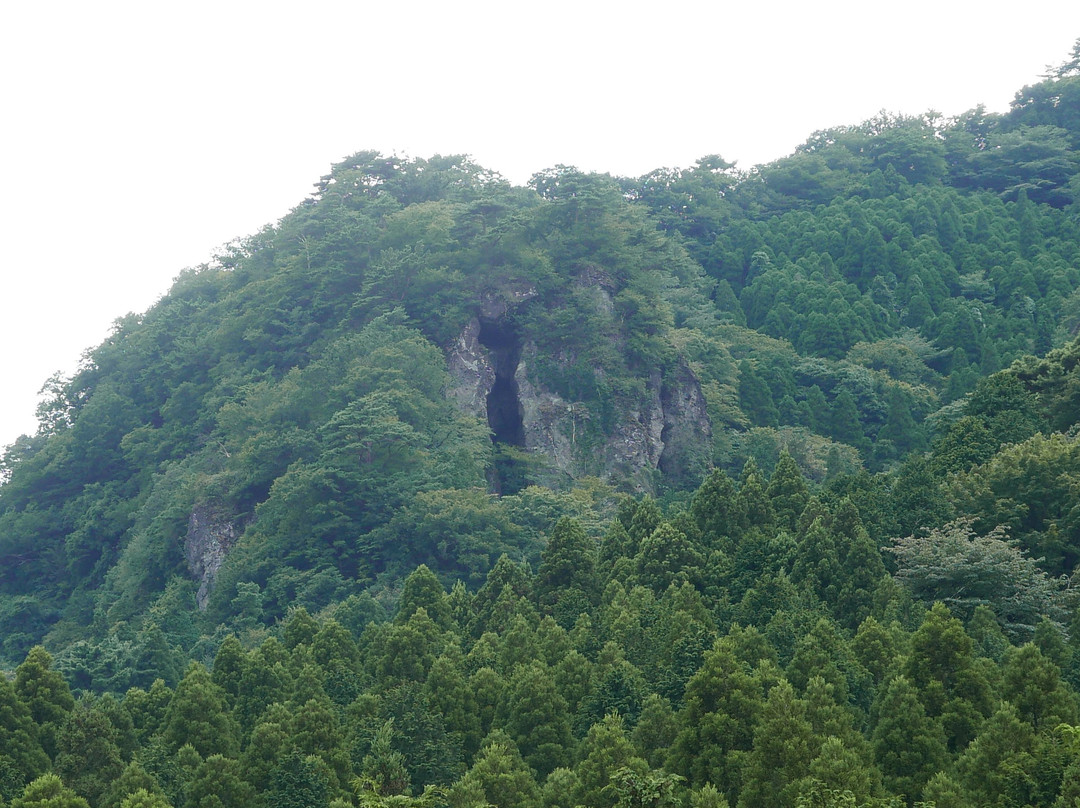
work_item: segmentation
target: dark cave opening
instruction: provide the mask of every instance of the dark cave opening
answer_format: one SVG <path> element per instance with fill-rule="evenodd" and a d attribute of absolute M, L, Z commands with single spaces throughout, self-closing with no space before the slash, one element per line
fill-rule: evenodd
<path fill-rule="evenodd" d="M 499 494 L 514 494 L 528 485 L 527 475 L 528 459 L 524 451 L 525 439 L 522 408 L 515 376 L 521 356 L 521 339 L 511 326 L 497 321 L 481 320 L 478 341 L 490 351 L 495 371 L 495 379 L 486 400 L 488 421 L 495 447 L 494 467 L 491 482 L 493 490 Z"/>
<path fill-rule="evenodd" d="M 502 323 L 482 320 L 478 340 L 491 352 L 495 371 L 495 381 L 486 399 L 488 420 L 495 442 L 524 448 L 525 440 L 522 412 L 515 375 L 521 355 L 521 341 L 512 328 Z"/>

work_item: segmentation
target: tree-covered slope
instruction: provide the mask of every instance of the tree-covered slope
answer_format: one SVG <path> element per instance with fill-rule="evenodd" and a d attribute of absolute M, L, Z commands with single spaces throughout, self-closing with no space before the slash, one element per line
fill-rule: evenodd
<path fill-rule="evenodd" d="M 5 452 L 0 497 L 0 624 L 11 663 L 45 635 L 59 648 L 90 634 L 100 643 L 121 623 L 141 642 L 154 625 L 186 651 L 245 610 L 269 625 L 297 601 L 315 610 L 369 588 L 392 603 L 399 581 L 419 564 L 476 587 L 500 554 L 535 563 L 556 518 L 573 514 L 599 536 L 619 491 L 684 499 L 713 466 L 738 474 L 747 458 L 769 473 L 786 450 L 814 486 L 837 478 L 900 496 L 922 461 L 939 477 L 956 464 L 944 458 L 979 380 L 1021 358 L 1067 344 L 1080 321 L 1080 232 L 1076 213 L 1077 125 L 1070 100 L 1080 79 L 1068 62 L 1044 82 L 1023 90 L 1006 116 L 975 111 L 955 120 L 887 116 L 814 135 L 794 155 L 743 173 L 713 155 L 686 169 L 616 179 L 557 166 L 518 188 L 465 158 L 398 159 L 364 151 L 336 165 L 294 212 L 202 267 L 186 271 L 150 311 L 121 319 L 71 379 L 51 379 L 40 412 L 41 429 Z M 879 541 L 923 527 L 964 499 L 950 492 L 946 509 L 927 504 L 869 520 Z M 972 457 L 986 462 L 1010 431 L 992 433 Z M 1054 414 L 1021 437 L 1062 428 Z"/>
<path fill-rule="evenodd" d="M 122 319 L 73 376 L 48 381 L 38 431 L 6 449 L 0 467 L 0 665 L 14 670 L 0 679 L 0 806 L 65 805 L 109 808 L 266 805 L 544 808 L 894 806 L 1072 806 L 1080 796 L 1080 621 L 1073 584 L 1080 554 L 1080 141 L 1078 52 L 999 115 L 891 117 L 815 134 L 790 157 L 744 172 L 711 155 L 691 167 L 620 179 L 557 166 L 518 188 L 461 156 L 402 160 L 364 151 L 338 164 L 286 218 L 182 275 L 152 309 Z"/>

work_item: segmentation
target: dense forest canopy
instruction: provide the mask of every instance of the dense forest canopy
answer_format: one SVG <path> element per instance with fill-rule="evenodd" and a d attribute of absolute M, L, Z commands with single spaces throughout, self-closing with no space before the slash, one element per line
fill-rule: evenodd
<path fill-rule="evenodd" d="M 13 674 L 0 677 L 0 806 L 484 806 L 539 808 L 642 806 L 1073 806 L 1080 801 L 1080 625 L 1073 583 L 1080 551 L 1080 40 L 1069 59 L 1017 95 L 1007 114 L 889 115 L 813 134 L 791 156 L 744 171 L 715 155 L 633 179 L 555 166 L 519 188 L 464 156 L 405 158 L 363 151 L 337 164 L 287 217 L 189 271 L 147 312 L 122 318 L 71 377 L 47 381 L 36 434 L 19 439 L 0 458 L 0 663 Z"/>

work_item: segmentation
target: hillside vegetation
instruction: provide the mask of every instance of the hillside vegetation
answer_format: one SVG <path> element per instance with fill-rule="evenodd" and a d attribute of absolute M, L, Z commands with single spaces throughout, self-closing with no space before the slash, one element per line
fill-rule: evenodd
<path fill-rule="evenodd" d="M 923 806 L 1073 806 L 1080 798 L 1080 629 L 1072 584 L 1080 549 L 1080 41 L 1070 58 L 998 116 L 979 108 L 957 118 L 890 116 L 813 134 L 792 156 L 744 172 L 713 154 L 690 166 L 626 179 L 555 166 L 519 188 L 465 157 L 398 158 L 363 151 L 337 164 L 288 216 L 179 278 L 147 313 L 123 317 L 73 376 L 46 383 L 37 432 L 10 445 L 0 461 L 0 662 L 15 674 L 0 678 L 0 805 L 25 806 L 495 806 L 505 808 Z"/>

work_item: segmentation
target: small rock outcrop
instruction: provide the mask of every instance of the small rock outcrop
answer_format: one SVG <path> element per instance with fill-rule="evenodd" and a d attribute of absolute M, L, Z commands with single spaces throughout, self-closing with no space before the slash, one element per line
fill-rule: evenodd
<path fill-rule="evenodd" d="M 219 570 L 229 549 L 233 546 L 240 533 L 235 523 L 208 506 L 201 506 L 193 509 L 188 521 L 188 529 L 184 542 L 184 556 L 193 578 L 200 583 L 196 598 L 199 610 L 205 610 Z"/>
<path fill-rule="evenodd" d="M 447 357 L 447 367 L 453 382 L 446 393 L 463 412 L 487 421 L 487 398 L 495 382 L 495 368 L 486 348 L 481 345 L 479 341 L 481 326 L 479 319 L 475 317 L 470 320 L 455 342 Z"/>

